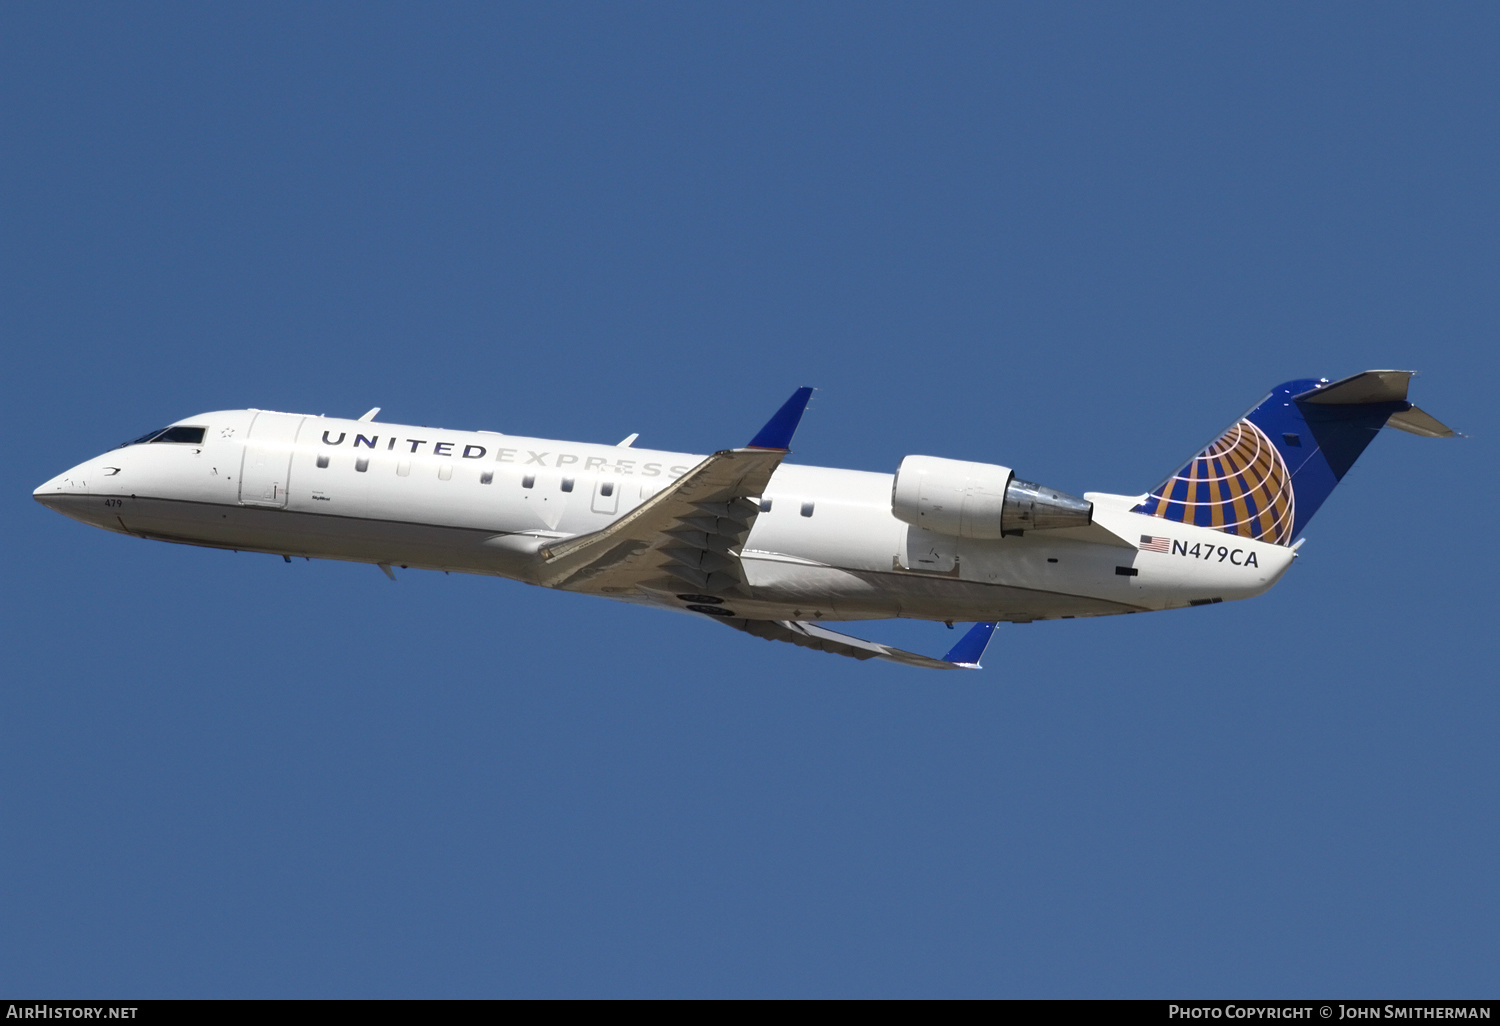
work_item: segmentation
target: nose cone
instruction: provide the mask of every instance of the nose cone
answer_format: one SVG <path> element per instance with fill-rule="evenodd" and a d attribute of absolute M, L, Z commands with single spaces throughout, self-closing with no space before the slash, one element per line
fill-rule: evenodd
<path fill-rule="evenodd" d="M 59 501 L 71 497 L 85 497 L 89 494 L 87 480 L 83 472 L 87 464 L 74 468 L 47 481 L 33 490 L 33 499 L 51 508 L 56 508 Z"/>
<path fill-rule="evenodd" d="M 119 472 L 118 467 L 104 466 L 108 459 L 100 457 L 81 464 L 45 482 L 33 490 L 34 499 L 49 508 L 68 516 L 91 523 L 95 521 L 89 497 L 93 489 L 102 483 L 102 478 Z"/>

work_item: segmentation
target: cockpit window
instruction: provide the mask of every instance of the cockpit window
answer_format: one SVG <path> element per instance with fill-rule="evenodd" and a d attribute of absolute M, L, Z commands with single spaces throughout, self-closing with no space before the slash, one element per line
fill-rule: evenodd
<path fill-rule="evenodd" d="M 202 444 L 206 429 L 201 427 L 175 426 L 168 428 L 152 439 L 152 443 L 167 443 Z"/>
<path fill-rule="evenodd" d="M 154 431 L 122 444 L 121 448 L 139 444 L 156 443 L 202 444 L 206 429 L 202 427 L 176 426 Z"/>

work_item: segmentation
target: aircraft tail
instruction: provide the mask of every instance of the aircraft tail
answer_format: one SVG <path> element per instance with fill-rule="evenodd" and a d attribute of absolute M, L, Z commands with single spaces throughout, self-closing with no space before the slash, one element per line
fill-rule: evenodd
<path fill-rule="evenodd" d="M 1388 425 L 1427 437 L 1455 437 L 1457 433 L 1406 401 L 1410 371 L 1374 370 L 1331 383 L 1324 379 L 1298 379 L 1282 384 L 1134 507 L 1133 511 L 1277 544 L 1290 545 L 1382 427 Z"/>

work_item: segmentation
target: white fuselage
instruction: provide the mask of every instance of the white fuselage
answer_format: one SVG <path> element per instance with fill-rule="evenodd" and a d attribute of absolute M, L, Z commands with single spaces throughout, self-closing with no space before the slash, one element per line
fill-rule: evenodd
<path fill-rule="evenodd" d="M 250 410 L 214 412 L 179 422 L 206 428 L 202 444 L 156 443 L 124 446 L 85 462 L 36 489 L 37 500 L 83 522 L 141 537 L 238 550 L 494 575 L 537 583 L 537 549 L 555 540 L 599 531 L 681 476 L 705 457 L 683 453 Z M 891 513 L 892 475 L 782 464 L 761 497 L 762 509 L 740 554 L 753 598 L 736 603 L 738 615 L 761 618 L 846 620 L 897 617 L 943 620 L 1034 620 L 1153 610 L 1255 596 L 1273 585 L 1295 557 L 1292 549 L 1129 512 L 1139 498 L 1092 493 L 1095 525 L 984 541 L 950 537 L 908 526 Z M 672 594 L 637 591 L 606 596 L 678 609 L 686 601 Z M 1142 537 L 1166 538 L 1166 552 L 1141 549 Z"/>

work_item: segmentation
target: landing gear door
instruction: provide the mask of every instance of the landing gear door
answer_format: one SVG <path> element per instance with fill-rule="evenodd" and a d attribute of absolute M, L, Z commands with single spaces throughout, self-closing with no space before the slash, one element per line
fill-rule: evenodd
<path fill-rule="evenodd" d="M 908 525 L 896 556 L 896 563 L 902 569 L 942 573 L 952 573 L 956 564 L 958 539 L 913 526 Z"/>
<path fill-rule="evenodd" d="M 283 508 L 287 505 L 287 492 L 294 442 L 303 417 L 277 413 L 259 412 L 252 423 L 245 443 L 240 478 L 240 502 L 244 505 Z"/>

